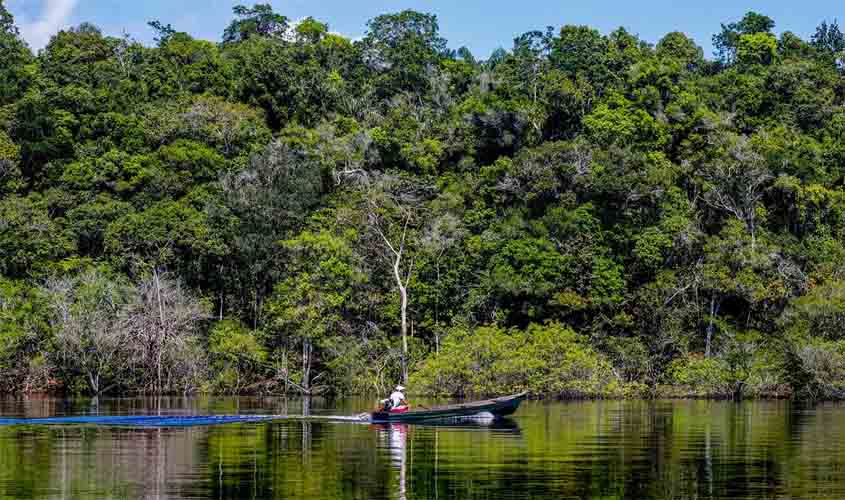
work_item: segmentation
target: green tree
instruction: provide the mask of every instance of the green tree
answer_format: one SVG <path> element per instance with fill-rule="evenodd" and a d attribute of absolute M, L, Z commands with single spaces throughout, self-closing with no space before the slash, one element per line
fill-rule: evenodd
<path fill-rule="evenodd" d="M 212 368 L 215 374 L 214 381 L 220 391 L 236 394 L 246 391 L 254 391 L 257 384 L 261 383 L 260 376 L 267 371 L 266 366 L 268 355 L 256 332 L 248 330 L 245 326 L 235 320 L 225 320 L 216 324 L 209 334 L 209 354 L 211 358 Z"/>
<path fill-rule="evenodd" d="M 33 59 L 30 49 L 21 38 L 13 17 L 6 8 L 3 1 L 0 1 L 0 51 L 3 55 L 4 61 L 0 68 L 0 107 L 9 104 L 22 96 L 25 91 L 33 82 L 36 78 L 36 69 L 33 64 Z"/>
<path fill-rule="evenodd" d="M 0 200 L 0 271 L 5 277 L 22 278 L 29 276 L 43 276 L 61 259 L 69 255 L 75 250 L 72 239 L 61 221 L 52 219 L 43 197 L 36 195 L 24 197 L 12 195 Z"/>
<path fill-rule="evenodd" d="M 743 35 L 765 34 L 769 34 L 775 25 L 775 21 L 764 15 L 750 11 L 739 21 L 721 25 L 721 32 L 712 37 L 713 44 L 715 48 L 715 54 L 723 64 L 731 64 L 735 61 L 740 40 Z"/>
<path fill-rule="evenodd" d="M 410 10 L 374 17 L 361 40 L 348 40 L 311 16 L 293 24 L 267 3 L 237 7 L 220 43 L 196 39 L 169 24 L 153 20 L 155 46 L 108 35 L 89 23 L 60 31 L 34 56 L 0 1 L 0 289 L 0 324 L 8 336 L 0 354 L 0 389 L 53 388 L 92 392 L 117 382 L 119 390 L 261 392 L 306 385 L 345 391 L 380 390 L 422 368 L 427 385 L 442 370 L 459 390 L 526 388 L 557 394 L 673 394 L 781 394 L 787 385 L 807 398 L 834 395 L 845 386 L 842 340 L 835 333 L 837 284 L 845 278 L 845 119 L 842 77 L 843 37 L 836 22 L 824 21 L 808 41 L 788 31 L 774 37 L 774 20 L 753 12 L 722 26 L 714 38 L 718 61 L 708 61 L 690 37 L 673 30 L 652 46 L 621 27 L 607 32 L 572 25 L 527 32 L 481 61 L 465 48 L 451 51 L 435 16 Z M 100 338 L 87 322 L 124 335 L 119 358 L 131 373 L 102 369 L 96 390 L 80 361 Z M 450 365 L 477 367 L 458 347 L 469 346 L 482 358 L 489 344 L 501 360 L 490 363 L 509 383 L 457 374 Z M 60 302 L 77 311 L 58 322 L 45 298 L 45 283 L 70 283 Z M 121 285 L 120 306 L 110 307 L 105 281 Z M 514 352 L 539 376 L 505 363 Z M 73 338 L 84 340 L 79 355 L 59 356 L 59 346 L 70 353 Z M 91 286 L 82 283 L 92 268 L 101 273 Z M 548 378 L 556 365 L 575 366 Z"/>
<path fill-rule="evenodd" d="M 379 16 L 367 22 L 367 32 L 361 43 L 366 64 L 380 76 L 379 88 L 383 94 L 388 95 L 398 92 L 405 91 L 424 93 L 428 90 L 428 77 L 447 54 L 446 40 L 439 35 L 439 24 L 435 15 L 422 13 L 411 10 L 406 10 L 398 13 Z"/>
<path fill-rule="evenodd" d="M 559 35 L 553 42 L 553 49 L 550 56 L 554 64 L 569 75 L 574 75 L 580 72 L 590 75 L 602 69 L 607 42 L 597 30 L 584 26 L 567 25 L 561 28 Z"/>
<path fill-rule="evenodd" d="M 20 188 L 22 183 L 21 174 L 19 167 L 20 153 L 20 148 L 15 144 L 11 140 L 5 132 L 0 131 L 0 193 L 13 192 Z"/>
<path fill-rule="evenodd" d="M 668 58 L 675 59 L 685 64 L 688 69 L 692 69 L 700 65 L 704 62 L 703 51 L 696 43 L 685 34 L 680 32 L 671 32 L 666 35 L 659 41 L 655 47 L 655 53 L 658 58 Z"/>
<path fill-rule="evenodd" d="M 233 6 L 233 13 L 236 17 L 223 32 L 223 43 L 226 44 L 242 42 L 254 37 L 283 38 L 288 28 L 288 18 L 280 14 L 275 13 L 271 5 L 267 4 L 256 4 L 251 8 L 241 5 Z"/>
<path fill-rule="evenodd" d="M 352 297 L 355 285 L 363 279 L 355 264 L 352 251 L 344 240 L 351 235 L 338 236 L 324 230 L 316 233 L 306 231 L 282 243 L 290 258 L 286 277 L 279 282 L 267 304 L 268 323 L 276 337 L 275 345 L 292 347 L 298 344 L 301 351 L 300 387 L 308 393 L 312 387 L 312 369 L 319 360 L 321 343 L 326 337 L 338 335 L 343 329 L 344 311 Z"/>
<path fill-rule="evenodd" d="M 222 237 L 228 250 L 227 281 L 237 309 L 246 314 L 254 328 L 258 326 L 264 301 L 279 278 L 283 263 L 278 254 L 277 242 L 288 239 L 302 229 L 307 214 L 319 203 L 323 187 L 323 174 L 319 164 L 313 156 L 278 139 L 272 142 L 251 157 L 249 167 L 239 172 L 230 172 L 222 177 L 222 200 L 220 208 L 207 210 L 216 234 Z"/>
<path fill-rule="evenodd" d="M 776 55 L 777 47 L 777 41 L 773 35 L 766 33 L 742 34 L 737 44 L 736 55 L 736 59 L 738 63 L 746 65 L 753 64 L 761 64 L 766 65 L 771 64 Z"/>
<path fill-rule="evenodd" d="M 40 288 L 29 285 L 20 280 L 11 280 L 0 276 L 0 371 L 3 375 L 0 379 L 0 391 L 7 393 L 18 391 L 35 391 L 51 389 L 47 386 L 51 379 L 49 363 L 44 355 L 51 340 L 51 331 L 46 297 Z"/>
<path fill-rule="evenodd" d="M 812 45 L 821 51 L 835 54 L 845 51 L 845 35 L 841 31 L 836 20 L 830 23 L 823 21 L 817 26 L 816 31 L 811 38 Z"/>

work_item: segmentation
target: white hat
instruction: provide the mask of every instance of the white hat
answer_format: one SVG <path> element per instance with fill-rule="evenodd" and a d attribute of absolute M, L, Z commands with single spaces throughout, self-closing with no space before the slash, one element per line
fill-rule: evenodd
<path fill-rule="evenodd" d="M 395 390 L 400 391 L 406 390 L 404 389 L 406 388 L 401 385 L 397 385 L 395 389 Z"/>

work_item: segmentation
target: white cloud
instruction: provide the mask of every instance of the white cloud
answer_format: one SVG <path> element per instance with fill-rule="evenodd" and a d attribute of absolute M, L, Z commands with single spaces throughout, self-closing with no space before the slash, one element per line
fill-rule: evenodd
<path fill-rule="evenodd" d="M 78 1 L 79 0 L 44 0 L 42 11 L 37 19 L 30 21 L 27 19 L 23 19 L 20 28 L 21 34 L 34 50 L 38 50 L 46 46 L 52 36 L 61 29 L 66 27 L 69 23 L 69 19 Z"/>

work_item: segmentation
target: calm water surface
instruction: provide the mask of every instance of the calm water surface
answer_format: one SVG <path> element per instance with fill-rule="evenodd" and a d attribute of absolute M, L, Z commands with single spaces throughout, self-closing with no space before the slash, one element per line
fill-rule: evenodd
<path fill-rule="evenodd" d="M 845 499 L 845 404 L 832 404 L 804 407 L 786 402 L 631 401 L 571 402 L 528 402 L 508 421 L 496 425 L 430 426 L 284 421 L 181 428 L 137 428 L 85 426 L 0 426 L 0 498 L 183 498 L 522 499 L 600 498 L 604 499 L 816 498 Z M 168 398 L 73 401 L 49 399 L 0 400 L 0 417 L 42 417 L 67 415 L 188 414 L 354 414 L 372 405 L 370 399 L 313 400 L 304 411 L 304 401 L 277 398 Z"/>

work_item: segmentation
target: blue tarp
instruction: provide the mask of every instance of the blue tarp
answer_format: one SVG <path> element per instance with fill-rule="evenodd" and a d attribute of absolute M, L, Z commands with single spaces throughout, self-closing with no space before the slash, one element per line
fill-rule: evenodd
<path fill-rule="evenodd" d="M 0 418 L 0 426 L 17 425 L 94 425 L 117 426 L 146 427 L 178 427 L 201 426 L 235 423 L 264 422 L 274 420 L 286 419 L 286 416 L 272 415 L 205 415 L 187 416 L 132 415 L 128 416 L 83 416 L 39 418 Z"/>

